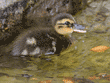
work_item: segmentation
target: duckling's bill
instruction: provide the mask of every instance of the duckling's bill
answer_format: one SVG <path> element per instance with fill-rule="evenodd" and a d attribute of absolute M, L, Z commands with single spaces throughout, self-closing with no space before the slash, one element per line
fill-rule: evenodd
<path fill-rule="evenodd" d="M 73 32 L 86 33 L 87 32 L 85 26 L 80 25 L 78 24 L 74 24 L 75 29 L 74 27 L 73 29 Z"/>

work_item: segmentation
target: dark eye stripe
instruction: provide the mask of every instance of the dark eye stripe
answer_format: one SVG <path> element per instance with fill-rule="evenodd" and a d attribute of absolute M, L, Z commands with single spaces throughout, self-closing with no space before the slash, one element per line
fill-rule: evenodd
<path fill-rule="evenodd" d="M 58 25 L 65 25 L 65 23 L 58 23 Z"/>
<path fill-rule="evenodd" d="M 63 26 L 58 26 L 58 28 L 63 28 Z"/>
<path fill-rule="evenodd" d="M 74 23 L 69 23 L 71 22 L 67 21 L 64 23 L 58 23 L 58 25 L 67 25 L 69 27 L 73 27 L 74 25 Z M 59 26 L 59 28 L 62 28 L 62 26 Z"/>

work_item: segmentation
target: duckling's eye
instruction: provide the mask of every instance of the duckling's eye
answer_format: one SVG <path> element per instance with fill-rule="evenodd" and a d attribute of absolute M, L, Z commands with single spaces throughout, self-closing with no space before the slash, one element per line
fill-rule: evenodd
<path fill-rule="evenodd" d="M 74 23 L 71 23 L 71 26 L 74 26 Z"/>
<path fill-rule="evenodd" d="M 68 21 L 66 21 L 65 24 L 68 25 L 71 23 Z"/>

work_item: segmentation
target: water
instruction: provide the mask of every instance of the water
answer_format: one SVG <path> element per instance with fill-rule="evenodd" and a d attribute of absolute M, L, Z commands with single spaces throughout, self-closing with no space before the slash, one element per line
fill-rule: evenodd
<path fill-rule="evenodd" d="M 109 47 L 109 44 L 110 40 L 108 34 L 110 33 L 95 33 L 93 32 L 84 34 L 73 33 L 74 38 L 75 36 L 74 44 L 70 47 L 64 51 L 62 52 L 60 56 L 50 55 L 52 56 L 47 56 L 44 58 L 48 58 L 52 60 L 50 61 L 38 58 L 30 57 L 14 57 L 8 56 L 8 57 L 4 55 L 5 56 L 1 56 L 0 61 L 0 83 L 35 83 L 46 80 L 52 80 L 52 83 L 56 82 L 59 83 L 63 82 L 64 77 L 72 77 L 77 76 L 75 77 L 80 78 L 85 77 L 83 78 L 88 79 L 88 77 L 96 75 L 100 73 L 108 73 L 109 75 L 110 61 L 109 63 L 110 55 L 110 49 L 109 49 L 104 52 L 96 52 L 90 51 L 92 48 L 100 45 L 104 45 Z M 106 83 L 109 81 L 102 79 L 100 79 Z M 97 81 L 93 80 L 93 82 L 98 83 Z M 100 83 L 102 83 L 101 81 Z"/>

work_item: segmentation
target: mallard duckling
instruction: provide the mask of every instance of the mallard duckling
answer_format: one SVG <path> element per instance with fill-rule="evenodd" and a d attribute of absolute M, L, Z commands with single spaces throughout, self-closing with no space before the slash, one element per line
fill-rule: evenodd
<path fill-rule="evenodd" d="M 52 23 L 53 26 L 51 27 L 44 27 L 46 28 L 42 27 L 34 27 L 30 29 L 26 30 L 17 37 L 17 38 L 13 43 L 11 53 L 13 56 L 26 55 L 34 55 L 39 56 L 43 54 L 44 55 L 57 54 L 59 55 L 62 50 L 65 49 L 72 44 L 71 38 L 71 34 L 74 30 L 74 26 L 76 23 L 73 17 L 72 16 L 72 15 L 66 13 L 62 13 L 57 15 L 53 18 Z M 76 26 L 75 28 L 77 28 Z"/>

